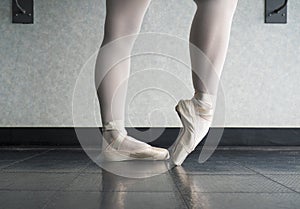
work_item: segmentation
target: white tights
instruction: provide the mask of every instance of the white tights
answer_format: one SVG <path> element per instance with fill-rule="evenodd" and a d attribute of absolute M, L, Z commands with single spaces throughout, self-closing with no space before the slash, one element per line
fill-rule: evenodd
<path fill-rule="evenodd" d="M 190 42 L 202 51 L 210 61 L 211 65 L 207 65 L 202 59 L 199 59 L 199 53 L 192 47 L 190 47 L 191 64 L 193 69 L 192 76 L 195 93 L 194 99 L 203 100 L 211 105 L 216 101 L 216 96 L 220 77 L 223 69 L 228 47 L 233 16 L 237 6 L 238 0 L 194 0 L 197 5 L 197 10 L 194 16 L 190 33 Z"/>
<path fill-rule="evenodd" d="M 116 141 L 118 137 L 123 137 L 121 144 L 119 144 L 117 149 L 125 151 L 134 151 L 143 149 L 149 147 L 147 144 L 134 139 L 133 137 L 127 136 L 127 132 L 124 127 L 125 107 L 128 79 L 130 73 L 130 54 L 135 40 L 134 36 L 129 36 L 139 33 L 144 16 L 151 0 L 106 0 L 106 13 L 104 37 L 96 62 L 95 77 L 95 81 L 97 89 L 97 94 L 99 99 L 102 119 L 104 140 L 110 144 Z M 117 39 L 117 44 L 113 44 L 108 47 L 104 47 Z M 126 36 L 131 38 L 121 38 Z M 129 58 L 124 60 L 125 56 Z M 119 59 L 123 59 L 121 63 Z"/>
<path fill-rule="evenodd" d="M 110 66 L 118 56 L 123 57 L 129 57 L 132 49 L 135 39 L 127 39 L 123 42 L 121 41 L 115 46 L 111 47 L 109 52 L 102 50 L 103 46 L 121 37 L 139 33 L 143 18 L 151 0 L 106 0 L 106 14 L 104 38 L 96 61 L 95 78 L 96 86 L 98 87 L 97 92 L 100 104 L 102 121 L 103 125 L 115 120 L 124 121 L 125 113 L 125 105 L 127 88 L 128 84 L 127 80 L 130 72 L 130 59 L 126 59 L 113 66 L 107 74 L 104 66 Z M 204 84 L 193 71 L 192 76 L 194 89 L 197 94 L 197 100 L 201 100 L 201 94 L 208 94 L 215 95 L 217 90 L 219 78 L 221 74 L 225 60 L 229 41 L 232 19 L 238 0 L 195 0 L 197 6 L 197 10 L 194 17 L 190 33 L 190 42 L 199 48 L 209 58 L 215 69 L 215 73 L 207 69 L 199 62 L 193 50 L 190 51 L 192 68 L 201 78 L 205 78 Z M 173 26 L 176 27 L 175 21 Z"/>

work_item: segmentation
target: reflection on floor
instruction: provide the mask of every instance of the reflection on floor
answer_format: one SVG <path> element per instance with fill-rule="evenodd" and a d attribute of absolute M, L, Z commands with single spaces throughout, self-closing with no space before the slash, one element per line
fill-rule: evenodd
<path fill-rule="evenodd" d="M 300 208 L 300 149 L 292 148 L 277 148 L 275 149 L 266 148 L 256 149 L 221 149 L 215 152 L 209 160 L 202 164 L 198 164 L 199 150 L 191 155 L 181 167 L 176 167 L 159 175 L 142 179 L 125 178 L 103 170 L 90 160 L 84 152 L 78 149 L 21 149 L 17 150 L 7 149 L 0 149 L 0 208 L 10 209 L 21 208 L 93 209 L 120 209 L 124 208 L 133 209 L 146 209 L 150 208 L 169 209 L 199 208 L 208 209 L 245 209 L 249 208 L 261 209 Z"/>

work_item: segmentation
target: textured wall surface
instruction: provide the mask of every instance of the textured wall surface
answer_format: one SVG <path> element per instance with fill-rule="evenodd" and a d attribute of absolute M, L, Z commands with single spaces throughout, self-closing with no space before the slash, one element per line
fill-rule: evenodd
<path fill-rule="evenodd" d="M 102 37 L 105 12 L 105 0 L 43 0 L 35 1 L 35 23 L 31 25 L 11 24 L 11 0 L 0 0 L 0 127 L 19 126 L 91 126 L 100 125 L 99 107 L 93 87 L 93 71 L 96 53 L 99 48 Z M 300 127 L 300 112 L 298 108 L 300 104 L 299 87 L 298 83 L 300 76 L 299 66 L 300 60 L 300 1 L 290 1 L 288 7 L 288 24 L 264 24 L 264 1 L 240 0 L 233 21 L 228 53 L 222 76 L 222 80 L 226 101 L 226 112 L 225 127 L 267 127 Z M 192 93 L 191 75 L 187 67 L 175 60 L 163 56 L 145 55 L 132 58 L 132 75 L 130 79 L 126 125 L 131 126 L 181 126 L 174 109 L 177 99 L 190 97 Z M 152 32 L 171 35 L 177 39 L 187 40 L 192 17 L 196 8 L 192 1 L 165 0 L 153 0 L 144 20 L 142 32 Z M 139 40 L 134 50 L 143 50 L 146 41 Z M 183 47 L 183 57 L 188 51 Z M 73 108 L 75 100 L 75 112 Z"/>

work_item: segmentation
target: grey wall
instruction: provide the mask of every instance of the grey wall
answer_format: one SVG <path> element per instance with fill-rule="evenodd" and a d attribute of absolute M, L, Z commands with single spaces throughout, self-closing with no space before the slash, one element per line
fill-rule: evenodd
<path fill-rule="evenodd" d="M 90 119 L 99 109 L 98 105 L 94 106 L 95 100 L 95 93 L 93 89 L 93 68 L 95 64 L 95 53 L 98 49 L 102 38 L 105 4 L 103 0 L 43 0 L 35 1 L 35 21 L 34 25 L 11 24 L 11 0 L 0 0 L 0 127 L 19 126 L 71 126 L 75 125 L 86 126 L 100 125 L 100 115 L 96 114 L 94 121 Z M 300 102 L 298 81 L 300 77 L 299 65 L 300 61 L 300 20 L 300 1 L 290 1 L 288 9 L 288 24 L 264 24 L 263 18 L 264 12 L 264 1 L 240 0 L 233 20 L 230 43 L 222 78 L 226 101 L 226 127 L 263 127 L 267 126 L 286 127 L 300 127 L 300 112 L 298 108 Z M 189 71 L 185 69 L 179 64 L 162 57 L 153 57 L 149 63 L 149 56 L 132 59 L 132 71 L 134 75 L 130 81 L 129 94 L 133 100 L 128 102 L 129 106 L 126 124 L 136 126 L 179 126 L 180 122 L 175 113 L 174 108 L 176 102 L 171 96 L 190 98 L 192 88 Z M 142 32 L 156 32 L 169 34 L 187 40 L 189 28 L 196 5 L 191 1 L 165 0 L 153 0 L 144 20 Z M 75 113 L 76 123 L 73 123 L 72 108 L 72 98 L 79 75 L 83 75 L 79 93 L 74 95 L 81 97 L 76 101 L 82 101 L 81 111 Z M 158 85 L 158 89 L 148 88 L 139 95 L 138 91 L 146 84 L 152 86 Z M 155 69 L 139 74 L 145 67 Z"/>

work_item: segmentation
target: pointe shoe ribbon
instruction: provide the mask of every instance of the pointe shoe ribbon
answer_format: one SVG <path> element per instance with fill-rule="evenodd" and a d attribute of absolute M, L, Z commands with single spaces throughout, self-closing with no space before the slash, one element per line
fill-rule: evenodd
<path fill-rule="evenodd" d="M 195 104 L 197 104 L 193 107 L 195 108 L 195 113 L 204 119 L 209 121 L 213 121 L 212 120 L 214 113 L 214 109 L 212 104 L 202 103 L 202 101 L 198 100 L 194 97 L 190 100 Z"/>
<path fill-rule="evenodd" d="M 111 146 L 113 148 L 118 150 L 120 146 L 124 140 L 127 135 L 127 132 L 124 127 L 124 121 L 122 120 L 114 120 L 116 121 L 112 121 L 105 123 L 102 129 L 104 131 L 102 132 L 107 131 L 118 131 L 120 133 L 116 139 L 110 144 L 107 146 Z"/>

